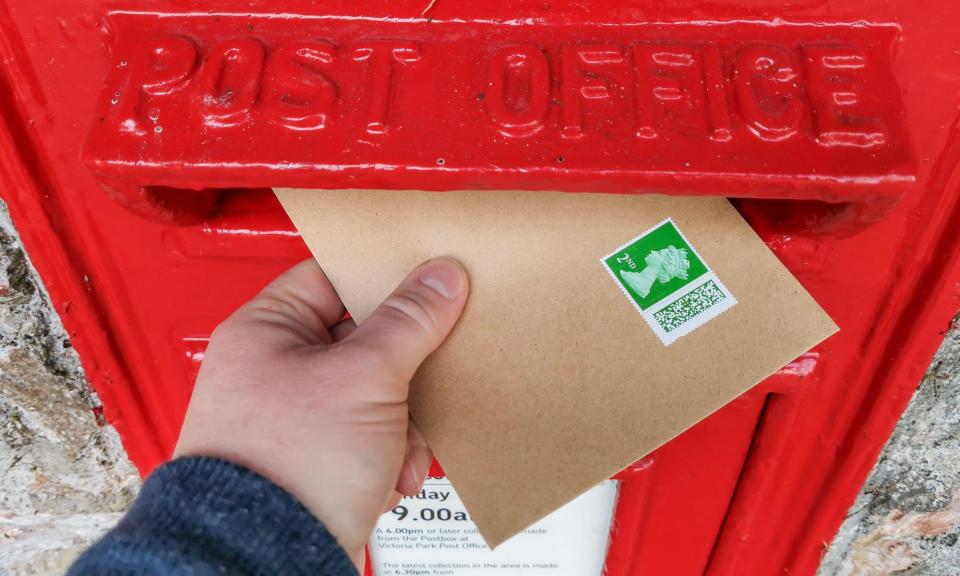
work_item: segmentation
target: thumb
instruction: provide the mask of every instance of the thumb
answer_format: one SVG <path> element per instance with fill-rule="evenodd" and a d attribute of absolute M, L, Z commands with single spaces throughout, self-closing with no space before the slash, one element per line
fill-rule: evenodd
<path fill-rule="evenodd" d="M 347 338 L 358 344 L 370 348 L 382 359 L 390 373 L 408 382 L 425 358 L 441 344 L 453 328 L 463 309 L 468 291 L 468 280 L 465 271 L 456 261 L 448 258 L 437 258 L 426 262 L 418 267 L 406 277 L 392 294 Z"/>

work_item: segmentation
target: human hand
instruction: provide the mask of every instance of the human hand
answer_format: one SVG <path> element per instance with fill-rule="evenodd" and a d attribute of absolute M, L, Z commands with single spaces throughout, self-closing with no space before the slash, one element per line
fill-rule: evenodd
<path fill-rule="evenodd" d="M 359 568 L 362 564 L 363 548 L 380 514 L 394 506 L 400 495 L 415 495 L 420 489 L 433 457 L 407 413 L 408 384 L 422 361 L 442 343 L 459 318 L 467 298 L 468 280 L 462 268 L 450 259 L 434 259 L 417 267 L 359 328 L 352 320 L 343 320 L 345 306 L 315 261 L 303 261 L 281 276 L 217 327 L 210 338 L 174 456 L 213 456 L 236 462 L 257 472 L 289 491 L 324 523 Z"/>

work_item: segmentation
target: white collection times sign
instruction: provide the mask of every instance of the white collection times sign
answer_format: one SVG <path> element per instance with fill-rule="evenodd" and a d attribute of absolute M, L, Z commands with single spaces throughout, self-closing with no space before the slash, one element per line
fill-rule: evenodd
<path fill-rule="evenodd" d="M 369 542 L 374 576 L 601 576 L 618 489 L 616 480 L 602 483 L 492 551 L 488 549 L 447 478 L 428 478 L 422 491 L 416 497 L 405 497 L 396 508 L 381 518 Z"/>

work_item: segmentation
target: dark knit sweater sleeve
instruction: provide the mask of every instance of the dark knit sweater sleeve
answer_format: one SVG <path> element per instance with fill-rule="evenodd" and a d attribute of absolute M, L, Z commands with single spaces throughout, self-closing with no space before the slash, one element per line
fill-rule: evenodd
<path fill-rule="evenodd" d="M 133 506 L 116 527 L 83 554 L 68 572 L 68 576 L 157 575 L 179 574 L 200 575 L 216 574 L 265 575 L 356 576 L 356 571 L 346 554 L 326 528 L 295 498 L 265 478 L 243 467 L 219 459 L 191 457 L 178 459 L 161 466 L 149 476 Z"/>

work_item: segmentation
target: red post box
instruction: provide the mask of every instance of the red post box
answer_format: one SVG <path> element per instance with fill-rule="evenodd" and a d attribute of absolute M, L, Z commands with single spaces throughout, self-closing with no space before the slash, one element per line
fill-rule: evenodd
<path fill-rule="evenodd" d="M 811 574 L 915 387 L 960 301 L 960 123 L 960 41 L 951 26 L 960 19 L 960 4 L 938 0 L 920 6 L 906 0 L 838 0 L 787 6 L 773 0 L 567 2 L 537 0 L 487 4 L 397 1 L 332 2 L 95 2 L 79 7 L 52 0 L 0 5 L 0 171 L 4 197 L 111 421 L 143 474 L 170 455 L 207 339 L 214 326 L 272 277 L 309 253 L 268 189 L 272 186 L 325 188 L 508 189 L 719 195 L 731 197 L 758 233 L 840 325 L 840 333 L 622 474 L 606 561 L 606 574 Z"/>

